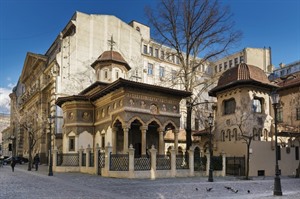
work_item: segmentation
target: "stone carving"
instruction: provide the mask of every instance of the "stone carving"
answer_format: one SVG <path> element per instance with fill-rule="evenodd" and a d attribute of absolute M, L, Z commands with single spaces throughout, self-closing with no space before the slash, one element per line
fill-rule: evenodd
<path fill-rule="evenodd" d="M 146 108 L 146 104 L 145 101 L 141 101 L 141 108 Z"/>
<path fill-rule="evenodd" d="M 70 120 L 74 120 L 74 113 L 72 112 L 71 111 L 68 115 L 68 119 Z"/>
<path fill-rule="evenodd" d="M 153 114 L 158 114 L 158 107 L 154 104 L 153 103 L 150 107 L 150 112 Z"/>
<path fill-rule="evenodd" d="M 86 112 L 85 111 L 82 115 L 83 120 L 87 120 L 86 121 L 90 119 L 90 113 Z"/>

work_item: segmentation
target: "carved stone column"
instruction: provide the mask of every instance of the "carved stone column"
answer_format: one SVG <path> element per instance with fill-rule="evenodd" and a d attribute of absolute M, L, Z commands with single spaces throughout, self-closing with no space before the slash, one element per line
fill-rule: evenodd
<path fill-rule="evenodd" d="M 129 128 L 127 127 L 123 127 L 124 136 L 123 145 L 123 154 L 126 154 L 128 151 L 128 136 Z"/>
<path fill-rule="evenodd" d="M 148 127 L 146 126 L 142 126 L 141 128 L 140 126 L 141 134 L 142 134 L 141 137 L 142 141 L 141 139 L 141 153 L 142 155 L 146 155 L 146 146 L 147 148 L 146 143 L 146 134 Z"/>
<path fill-rule="evenodd" d="M 165 150 L 164 136 L 164 132 L 163 129 L 159 129 L 159 154 L 162 155 L 164 154 Z"/>
<path fill-rule="evenodd" d="M 174 137 L 174 149 L 176 150 L 176 154 L 178 154 L 178 134 L 179 132 L 176 128 L 174 131 L 173 129 Z"/>

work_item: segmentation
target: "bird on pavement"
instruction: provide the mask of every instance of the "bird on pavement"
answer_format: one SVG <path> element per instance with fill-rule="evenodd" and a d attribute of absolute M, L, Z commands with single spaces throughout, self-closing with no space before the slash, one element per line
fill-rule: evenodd
<path fill-rule="evenodd" d="M 207 188 L 205 189 L 209 192 L 214 188 L 210 187 L 212 188 Z"/>
<path fill-rule="evenodd" d="M 225 186 L 226 189 L 230 190 L 231 188 L 232 187 Z"/>
<path fill-rule="evenodd" d="M 194 188 L 196 189 L 197 192 L 198 190 L 198 188 Z"/>
<path fill-rule="evenodd" d="M 249 193 L 250 193 L 250 190 L 246 191 Z"/>
<path fill-rule="evenodd" d="M 231 188 L 232 192 L 237 193 L 239 191 L 237 190 L 232 189 Z"/>

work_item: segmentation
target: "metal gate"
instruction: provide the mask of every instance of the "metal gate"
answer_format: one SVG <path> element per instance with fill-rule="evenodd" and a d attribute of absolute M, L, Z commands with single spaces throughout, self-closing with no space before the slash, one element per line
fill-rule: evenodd
<path fill-rule="evenodd" d="M 98 175 L 101 175 L 101 172 L 102 168 L 106 167 L 105 166 L 105 152 L 103 152 L 99 151 L 98 154 Z"/>
<path fill-rule="evenodd" d="M 245 156 L 241 157 L 226 157 L 226 175 L 241 176 L 245 176 Z"/>

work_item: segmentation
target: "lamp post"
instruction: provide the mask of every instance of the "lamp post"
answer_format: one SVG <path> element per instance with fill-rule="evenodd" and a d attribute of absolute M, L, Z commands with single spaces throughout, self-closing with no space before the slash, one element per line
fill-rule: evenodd
<path fill-rule="evenodd" d="M 211 114 L 208 116 L 208 120 L 210 132 L 209 141 L 210 139 L 209 144 L 209 151 L 210 157 L 209 162 L 210 160 L 209 175 L 208 180 L 209 182 L 213 182 L 213 172 L 212 157 L 212 130 L 213 120 L 213 116 Z"/>
<path fill-rule="evenodd" d="M 271 95 L 272 104 L 274 109 L 274 114 L 275 132 L 275 157 L 276 161 L 275 166 L 275 171 L 274 186 L 273 195 L 280 196 L 282 196 L 281 183 L 279 173 L 278 158 L 277 141 L 277 136 L 278 132 L 277 127 L 277 110 L 279 103 L 279 94 L 276 92 L 272 92 Z"/>
<path fill-rule="evenodd" d="M 50 148 L 49 146 L 49 167 L 48 176 L 53 176 L 53 170 L 52 165 L 53 167 L 52 156 L 52 121 L 53 117 L 49 116 L 48 118 L 49 126 L 50 135 L 49 144 Z"/>

